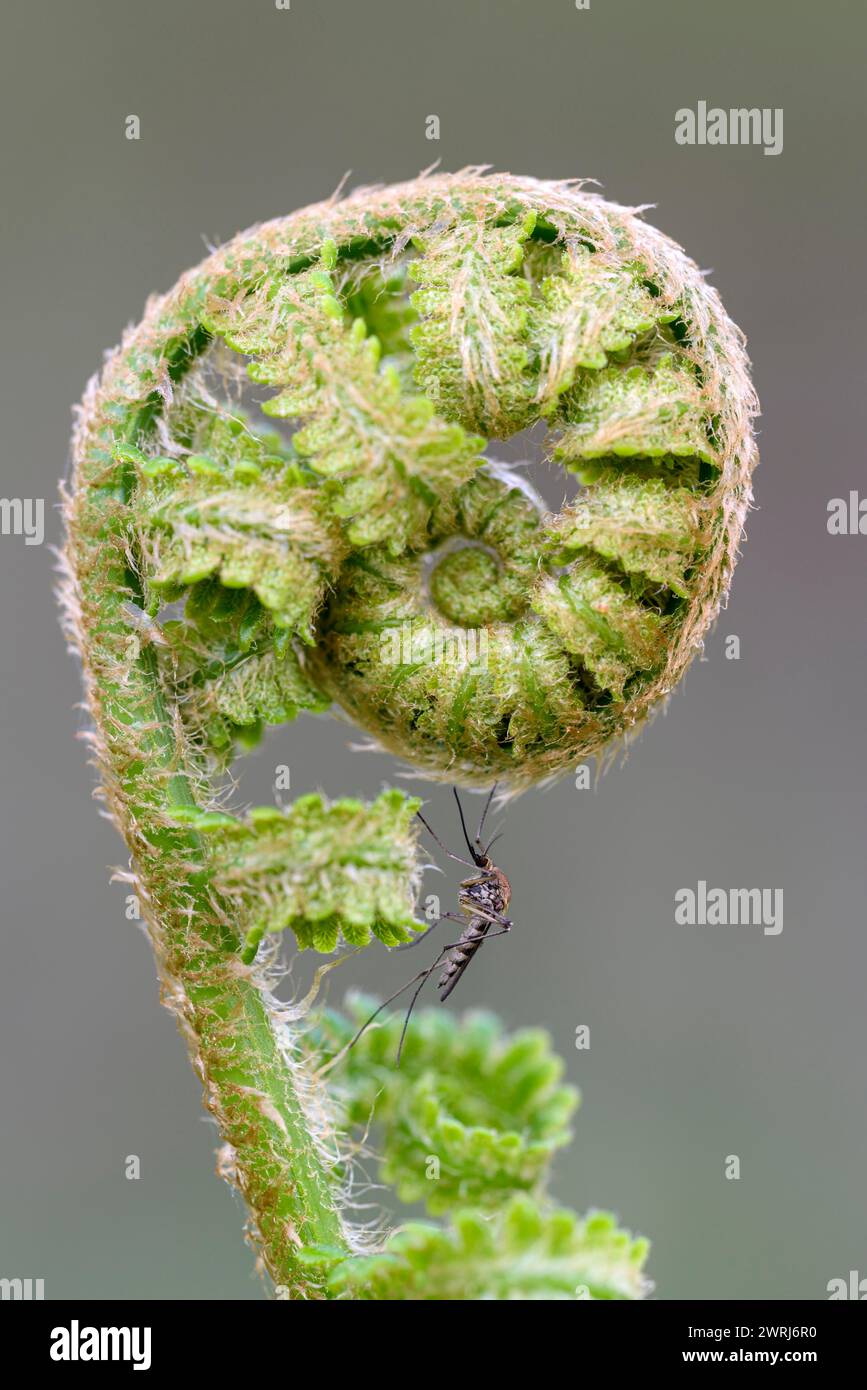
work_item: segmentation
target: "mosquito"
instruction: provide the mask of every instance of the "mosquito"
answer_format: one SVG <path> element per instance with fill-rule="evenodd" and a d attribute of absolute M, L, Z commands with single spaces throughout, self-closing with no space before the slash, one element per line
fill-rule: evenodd
<path fill-rule="evenodd" d="M 437 985 L 440 1002 L 444 1002 L 454 989 L 482 944 L 510 931 L 514 922 L 505 915 L 511 900 L 511 888 L 507 875 L 490 859 L 490 849 L 500 835 L 496 833 L 486 846 L 482 839 L 485 823 L 497 786 L 495 782 L 486 800 L 477 833 L 473 842 L 469 838 L 463 808 L 456 788 L 452 787 L 470 860 L 454 854 L 446 847 L 419 811 L 418 819 L 448 857 L 478 871 L 461 882 L 458 898 L 462 916 L 449 912 L 444 913 L 413 941 L 395 949 L 400 950 L 412 949 L 424 941 L 443 920 L 458 923 L 462 928 L 459 940 L 444 946 L 431 966 L 421 971 L 384 1001 L 365 1022 L 352 1039 L 347 1049 L 352 1047 L 381 1012 L 406 991 L 416 985 L 403 1025 L 396 1060 L 398 1066 L 412 1013 L 419 995 L 430 977 L 443 965 Z"/>

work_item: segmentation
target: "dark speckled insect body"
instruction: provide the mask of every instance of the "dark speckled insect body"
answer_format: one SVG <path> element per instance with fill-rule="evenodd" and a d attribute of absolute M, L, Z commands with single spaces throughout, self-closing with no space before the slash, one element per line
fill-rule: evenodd
<path fill-rule="evenodd" d="M 492 925 L 497 924 L 504 931 L 509 931 L 512 922 L 504 916 L 511 900 L 511 888 L 506 875 L 485 856 L 479 876 L 462 881 L 458 903 L 468 919 L 458 943 L 450 948 L 437 986 L 441 1002 L 447 998 L 459 981 Z"/>
<path fill-rule="evenodd" d="M 348 1045 L 352 1047 L 381 1011 L 412 986 L 416 986 L 406 1016 L 397 1053 L 398 1065 L 414 1005 L 426 982 L 443 962 L 437 985 L 440 1001 L 444 1002 L 453 991 L 483 943 L 511 931 L 512 921 L 505 915 L 511 900 L 511 886 L 505 873 L 493 863 L 489 852 L 498 834 L 485 846 L 482 837 L 485 823 L 496 788 L 496 783 L 487 797 L 476 838 L 470 841 L 457 789 L 453 789 L 459 812 L 464 838 L 472 860 L 467 860 L 449 851 L 419 812 L 419 818 L 426 829 L 449 857 L 476 870 L 474 875 L 462 881 L 458 899 L 462 916 L 446 911 L 414 941 L 396 949 L 405 950 L 417 946 L 443 921 L 455 922 L 462 927 L 459 939 L 444 947 L 432 965 L 420 972 L 388 998 L 365 1022 Z"/>

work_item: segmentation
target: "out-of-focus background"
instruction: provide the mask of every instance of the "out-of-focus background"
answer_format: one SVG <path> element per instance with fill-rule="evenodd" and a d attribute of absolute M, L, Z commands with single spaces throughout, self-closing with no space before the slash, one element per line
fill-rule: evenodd
<path fill-rule="evenodd" d="M 865 1063 L 865 537 L 828 535 L 827 502 L 865 484 L 864 11 L 854 0 L 696 3 L 691 0 L 471 0 L 293 0 L 286 10 L 267 0 L 46 0 L 5 9 L 0 62 L 3 496 L 47 498 L 46 545 L 0 536 L 3 941 L 0 1026 L 0 1277 L 44 1277 L 46 1298 L 260 1299 L 235 1197 L 213 1176 L 215 1139 L 174 1023 L 160 1008 L 150 950 L 107 871 L 125 860 L 117 834 L 92 805 L 76 665 L 65 653 L 53 606 L 50 543 L 60 538 L 54 501 L 67 456 L 71 403 L 145 300 L 239 228 L 328 196 L 348 170 L 351 184 L 408 178 L 438 158 L 448 171 L 474 162 L 544 177 L 595 177 L 614 201 L 658 206 L 648 215 L 710 271 L 730 313 L 747 331 L 763 408 L 756 507 L 727 612 L 669 708 L 594 791 L 565 781 L 512 803 L 499 854 L 513 881 L 516 930 L 475 965 L 448 1007 L 486 1004 L 515 1026 L 545 1023 L 583 1095 L 573 1146 L 556 1161 L 554 1193 L 571 1207 L 606 1206 L 654 1241 L 650 1267 L 659 1298 L 825 1298 L 828 1279 L 867 1272 Z M 327 716 L 273 733 L 245 769 L 241 793 L 252 803 L 271 800 L 275 764 L 290 764 L 293 789 L 371 795 L 400 772 L 392 758 L 350 751 L 353 728 Z M 784 108 L 784 151 L 675 144 L 675 110 L 707 105 Z M 785 929 L 677 926 L 673 895 L 703 879 L 712 887 L 782 889 Z M 351 985 L 394 989 L 410 960 L 374 947 L 331 976 L 333 1002 Z M 447 788 L 429 788 L 431 821 L 453 843 L 458 831 Z M 549 502 L 559 505 L 563 484 L 550 472 L 539 479 Z M 140 116 L 141 140 L 125 139 L 127 115 Z M 129 1154 L 141 1157 L 141 1180 L 123 1176 Z M 574 1048 L 577 1026 L 590 1025 L 590 1050 Z M 425 139 L 427 116 L 440 117 L 440 141 Z M 429 878 L 428 891 L 447 892 L 451 874 Z M 725 1178 L 728 1155 L 740 1157 L 740 1180 Z M 740 660 L 726 659 L 728 636 L 740 638 Z M 303 957 L 294 978 L 305 984 L 313 962 Z"/>

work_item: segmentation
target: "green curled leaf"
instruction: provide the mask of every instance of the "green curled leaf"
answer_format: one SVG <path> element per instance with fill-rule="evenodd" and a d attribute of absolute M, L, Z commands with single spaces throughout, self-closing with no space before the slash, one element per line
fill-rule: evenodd
<path fill-rule="evenodd" d="M 331 1262 L 326 1284 L 333 1296 L 358 1300 L 575 1300 L 641 1300 L 651 1288 L 642 1271 L 650 1248 L 647 1242 L 619 1228 L 613 1215 L 597 1211 L 582 1219 L 562 1208 L 549 1208 L 527 1196 L 515 1196 L 494 1216 L 473 1209 L 458 1211 L 446 1230 L 424 1223 L 409 1223 L 389 1237 L 381 1253 Z"/>
<path fill-rule="evenodd" d="M 531 284 L 520 275 L 525 244 L 534 227 L 533 213 L 514 226 L 496 227 L 468 219 L 424 245 L 424 255 L 410 265 L 410 274 L 420 285 L 411 300 L 422 321 L 410 331 L 416 359 L 415 378 L 445 418 L 458 419 L 483 433 L 506 437 L 530 422 L 533 398 L 526 384 L 530 360 L 526 336 Z"/>
<path fill-rule="evenodd" d="M 343 553 L 334 525 L 324 520 L 315 491 L 298 487 L 294 475 L 265 475 L 254 488 L 238 477 L 222 478 L 218 473 L 194 471 L 179 476 L 157 477 L 151 489 L 143 488 L 137 499 L 137 514 L 149 583 L 153 589 L 174 591 L 216 575 L 224 587 L 252 590 L 280 625 L 311 641 L 313 620 L 322 602 L 325 583 Z"/>
<path fill-rule="evenodd" d="M 445 496 L 474 473 L 484 441 L 453 422 L 437 417 L 429 398 L 404 393 L 400 371 L 394 363 L 381 361 L 381 342 L 368 332 L 363 318 L 350 319 L 348 306 L 338 297 L 333 272 L 334 255 L 327 248 L 320 267 L 302 272 L 276 285 L 261 285 L 231 304 L 216 304 L 208 317 L 208 326 L 236 351 L 254 355 L 247 371 L 256 382 L 280 388 L 262 407 L 267 416 L 299 422 L 293 441 L 295 450 L 324 485 L 331 516 L 341 521 L 346 542 L 356 549 L 383 543 L 396 554 L 425 535 L 432 508 L 440 492 Z"/>
<path fill-rule="evenodd" d="M 265 727 L 291 722 L 301 710 L 324 711 L 331 701 L 310 680 L 287 630 L 275 626 L 272 616 L 249 590 L 229 590 L 212 578 L 194 586 L 188 591 L 182 620 L 165 621 L 161 626 L 162 642 L 157 650 L 164 682 L 178 704 L 185 725 L 199 748 L 222 766 L 230 761 L 238 743 L 248 748 L 256 743 Z"/>
<path fill-rule="evenodd" d="M 333 1087 L 348 1122 L 365 1128 L 372 1117 L 382 1134 L 383 1177 L 405 1202 L 424 1201 L 434 1215 L 463 1204 L 499 1205 L 510 1192 L 535 1190 L 544 1179 L 553 1154 L 570 1139 L 569 1121 L 580 1099 L 575 1088 L 561 1084 L 563 1062 L 550 1051 L 550 1039 L 542 1030 L 524 1030 L 509 1036 L 496 1016 L 478 1011 L 459 1019 L 444 1010 L 428 1009 L 413 1014 L 398 1069 L 394 1063 L 404 1019 L 400 1010 L 366 1031 L 334 1074 Z M 349 1021 L 329 1012 L 313 1036 L 327 1057 L 338 1051 L 376 1007 L 377 1000 L 356 995 L 351 1001 Z"/>
<path fill-rule="evenodd" d="M 719 459 L 709 437 L 705 399 L 694 368 L 666 352 L 648 360 L 640 358 L 625 365 L 613 364 L 598 373 L 584 376 L 563 402 L 566 423 L 555 449 L 555 457 L 570 470 L 578 470 L 586 461 L 611 458 L 628 459 L 644 458 L 660 461 L 668 457 L 684 460 L 695 458 L 713 466 Z"/>
<path fill-rule="evenodd" d="M 241 959 L 251 962 L 265 933 L 293 930 L 299 947 L 330 954 L 342 942 L 352 946 L 366 946 L 373 936 L 391 946 L 410 939 L 417 926 L 413 914 L 416 867 L 414 816 L 420 802 L 397 791 L 385 791 L 370 804 L 347 798 L 330 803 L 317 793 L 300 797 L 285 812 L 275 807 L 259 808 L 243 819 L 209 811 L 180 811 L 175 818 L 207 835 L 211 831 L 209 866 L 213 887 L 238 906 L 246 935 Z"/>
<path fill-rule="evenodd" d="M 558 564 L 568 564 L 583 553 L 614 564 L 631 579 L 640 593 L 644 584 L 669 589 L 681 598 L 689 596 L 688 576 L 706 542 L 706 511 L 700 498 L 687 488 L 667 486 L 662 480 L 628 477 L 607 469 L 601 473 L 591 493 L 583 495 L 563 509 L 550 526 L 546 540 L 546 553 Z"/>

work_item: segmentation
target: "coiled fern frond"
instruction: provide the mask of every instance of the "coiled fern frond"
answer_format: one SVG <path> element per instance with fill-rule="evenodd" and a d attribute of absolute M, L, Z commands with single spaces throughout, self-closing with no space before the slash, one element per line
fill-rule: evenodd
<path fill-rule="evenodd" d="M 328 1269 L 326 1288 L 333 1294 L 354 1299 L 425 1300 L 541 1299 L 549 1302 L 564 1299 L 633 1300 L 643 1298 L 649 1286 L 641 1271 L 648 1252 L 647 1242 L 618 1229 L 610 1214 L 599 1212 L 580 1220 L 571 1212 L 519 1196 L 508 1199 L 492 1221 L 484 1211 L 459 1211 L 446 1229 L 422 1223 L 408 1223 L 388 1239 L 381 1253 L 343 1260 L 326 1251 L 307 1251 L 302 1256 L 315 1268 Z"/>
<path fill-rule="evenodd" d="M 547 1035 L 532 1029 L 507 1037 L 495 1016 L 479 1012 L 468 1014 L 462 1023 L 435 1009 L 417 1015 L 396 1069 L 394 1059 L 404 1019 L 397 1015 L 363 1034 L 332 1085 L 345 1123 L 365 1128 L 373 1118 L 382 1132 L 382 1176 L 406 1203 L 424 1200 L 431 1214 L 440 1214 L 460 1203 L 491 1207 L 500 1205 L 504 1194 L 539 1189 L 555 1150 L 569 1141 L 568 1120 L 579 1102 L 576 1090 L 560 1084 L 563 1062 L 551 1055 Z M 313 1035 L 317 1052 L 328 1059 L 343 1047 L 377 1005 L 367 997 L 353 997 L 350 1019 L 328 1013 Z"/>
<path fill-rule="evenodd" d="M 343 1058 L 355 1017 L 306 1020 L 270 996 L 273 934 L 291 929 L 299 947 L 324 952 L 405 941 L 414 930 L 419 873 L 412 798 L 388 791 L 370 804 L 311 796 L 233 816 L 218 791 L 223 771 L 270 726 L 337 703 L 384 746 L 432 777 L 520 790 L 612 748 L 641 724 L 681 677 L 726 594 L 750 497 L 754 400 L 741 336 L 685 253 L 633 213 L 573 186 L 467 171 L 331 201 L 243 233 L 153 302 L 87 390 L 76 424 L 63 594 L 67 632 L 82 658 L 103 792 L 128 845 L 168 1002 L 179 1018 L 224 1140 L 221 1169 L 243 1192 L 262 1265 L 289 1297 L 640 1297 L 645 1249 L 598 1216 L 582 1222 L 547 1205 L 543 1181 L 576 1100 L 538 1033 L 506 1038 L 491 1019 L 420 1016 L 399 1073 L 389 1064 L 394 1024 L 370 1032 Z M 382 1145 L 382 1172 L 403 1197 L 449 1217 L 449 1227 L 412 1226 L 364 1254 L 344 1214 L 355 1128 L 372 1122 Z M 554 517 L 496 455 L 496 442 L 538 425 L 547 455 L 580 480 L 581 492 Z"/>

